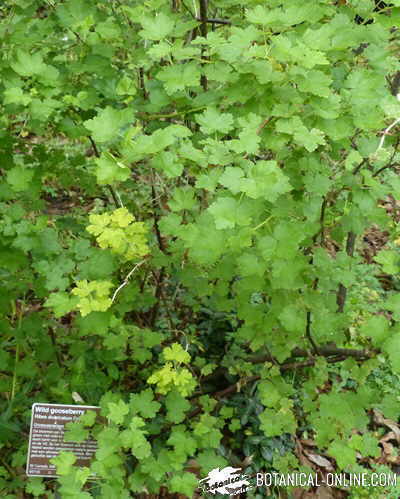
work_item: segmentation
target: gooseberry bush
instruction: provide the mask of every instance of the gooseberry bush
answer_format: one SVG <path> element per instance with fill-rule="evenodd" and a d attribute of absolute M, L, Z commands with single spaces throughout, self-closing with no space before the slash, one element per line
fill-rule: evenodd
<path fill-rule="evenodd" d="M 0 491 L 3 498 L 43 496 L 55 490 L 65 498 L 121 498 L 166 492 L 190 498 L 199 494 L 199 480 L 216 467 L 235 466 L 250 475 L 268 471 L 390 472 L 397 460 L 396 441 L 381 443 L 387 428 L 396 429 L 400 411 L 400 387 L 399 200 L 399 41 L 400 1 L 378 7 L 370 0 L 263 1 L 103 0 L 5 0 L 0 7 L 1 79 L 0 89 L 1 211 L 0 384 Z M 93 433 L 99 449 L 90 469 L 75 467 L 72 454 L 56 457 L 58 480 L 29 479 L 24 475 L 31 406 L 33 402 L 82 403 L 101 406 L 102 423 L 84 421 L 70 426 L 67 437 L 78 442 Z M 352 497 L 398 497 L 400 489 L 352 487 L 345 492 Z M 252 489 L 247 497 L 277 497 L 278 492 Z"/>

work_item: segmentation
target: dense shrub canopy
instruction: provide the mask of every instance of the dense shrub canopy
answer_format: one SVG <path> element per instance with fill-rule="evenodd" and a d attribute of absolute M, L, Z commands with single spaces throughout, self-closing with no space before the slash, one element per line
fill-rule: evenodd
<path fill-rule="evenodd" d="M 400 412 L 399 216 L 398 90 L 400 1 L 377 6 L 371 0 L 239 1 L 97 0 L 7 0 L 0 6 L 1 72 L 0 186 L 1 340 L 0 493 L 7 498 L 23 493 L 41 495 L 55 484 L 24 476 L 31 403 L 39 402 L 100 404 L 104 421 L 90 428 L 80 423 L 70 428 L 71 439 L 83 439 L 92 431 L 100 446 L 91 470 L 75 469 L 68 454 L 56 458 L 61 497 L 137 497 L 139 493 L 159 493 L 162 488 L 194 498 L 199 480 L 215 467 L 239 466 L 248 474 L 269 471 L 389 472 L 397 451 L 388 449 L 387 428 L 395 429 Z M 395 488 L 365 489 L 354 487 L 346 491 L 353 496 L 399 497 Z M 253 489 L 251 497 L 265 497 L 266 491 Z M 95 484 L 87 479 L 92 471 L 100 478 Z"/>

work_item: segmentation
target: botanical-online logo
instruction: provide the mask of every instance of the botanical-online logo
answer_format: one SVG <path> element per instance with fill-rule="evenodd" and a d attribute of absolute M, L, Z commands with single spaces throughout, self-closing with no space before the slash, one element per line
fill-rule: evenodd
<path fill-rule="evenodd" d="M 245 492 L 253 488 L 248 480 L 247 481 L 248 476 L 240 473 L 241 468 L 226 467 L 222 469 L 216 468 L 210 471 L 207 476 L 199 481 L 204 493 L 235 495 Z"/>

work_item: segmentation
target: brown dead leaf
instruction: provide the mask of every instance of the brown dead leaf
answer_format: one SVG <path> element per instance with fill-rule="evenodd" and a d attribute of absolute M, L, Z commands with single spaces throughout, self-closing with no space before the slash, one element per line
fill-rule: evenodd
<path fill-rule="evenodd" d="M 390 428 L 395 435 L 395 438 L 399 444 L 400 442 L 400 429 L 398 425 L 393 421 L 384 417 L 382 413 L 376 409 L 374 409 L 373 412 L 374 416 L 374 420 L 376 424 Z"/>
<path fill-rule="evenodd" d="M 302 443 L 297 437 L 295 437 L 296 445 L 295 450 L 295 454 L 299 460 L 300 464 L 301 464 L 308 467 L 312 469 L 315 469 L 315 467 L 311 461 L 306 457 L 306 453 L 303 448 Z"/>
<path fill-rule="evenodd" d="M 333 471 L 334 469 L 330 461 L 324 457 L 320 455 L 311 453 L 304 450 L 303 451 L 305 455 L 306 455 L 308 459 L 317 465 L 327 470 L 328 471 Z"/>

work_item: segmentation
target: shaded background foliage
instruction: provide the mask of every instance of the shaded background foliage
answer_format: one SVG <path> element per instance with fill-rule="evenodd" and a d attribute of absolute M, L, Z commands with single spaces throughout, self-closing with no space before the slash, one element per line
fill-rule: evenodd
<path fill-rule="evenodd" d="M 103 423 L 90 427 L 80 423 L 70 429 L 69 439 L 82 440 L 91 431 L 100 444 L 92 469 L 101 479 L 95 483 L 88 480 L 89 471 L 75 469 L 68 455 L 57 459 L 61 497 L 133 497 L 166 492 L 195 498 L 199 480 L 215 467 L 239 466 L 249 474 L 266 471 L 368 472 L 397 470 L 400 350 L 398 277 L 399 259 L 398 99 L 399 39 L 400 2 L 342 1 L 288 2 L 251 0 L 245 5 L 235 0 L 209 1 L 67 1 L 7 0 L 0 6 L 1 70 L 1 265 L 0 490 L 3 497 L 51 496 L 55 480 L 27 479 L 24 474 L 31 403 L 36 402 L 69 403 L 79 401 L 102 407 Z M 397 488 L 328 490 L 339 497 L 399 497 Z M 276 497 L 289 491 L 252 489 L 247 497 Z"/>

